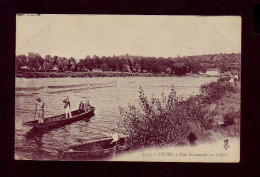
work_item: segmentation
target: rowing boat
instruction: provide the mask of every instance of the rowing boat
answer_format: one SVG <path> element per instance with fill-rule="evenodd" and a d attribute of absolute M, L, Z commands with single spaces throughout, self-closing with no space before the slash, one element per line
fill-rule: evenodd
<path fill-rule="evenodd" d="M 75 90 L 88 89 L 90 88 L 90 84 L 80 84 L 76 85 L 67 85 L 51 86 L 47 86 L 47 90 L 46 88 L 47 93 L 51 93 L 64 92 L 71 91 Z"/>
<path fill-rule="evenodd" d="M 69 124 L 74 122 L 77 121 L 84 119 L 90 119 L 94 114 L 95 108 L 93 107 L 88 111 L 83 113 L 78 110 L 73 111 L 71 112 L 72 116 L 72 118 L 66 118 L 65 114 L 58 115 L 46 118 L 44 118 L 43 123 L 38 123 L 38 120 L 36 120 L 22 123 L 25 125 L 30 126 L 31 126 L 35 129 L 50 129 L 55 128 Z"/>
<path fill-rule="evenodd" d="M 116 86 L 116 81 L 110 81 L 112 82 L 102 83 L 91 83 L 85 84 L 67 85 L 63 85 L 49 86 L 33 87 L 23 88 L 23 87 L 15 89 L 15 95 L 18 96 L 24 96 L 37 94 L 46 93 L 50 93 L 48 94 L 63 92 L 78 90 L 92 89 L 108 87 L 112 87 Z"/>
<path fill-rule="evenodd" d="M 86 84 L 72 85 L 53 86 L 47 86 L 47 88 L 46 89 L 47 93 L 51 93 L 64 92 L 76 90 L 89 89 L 101 88 L 108 87 L 114 87 L 116 84 L 116 82 L 114 81 L 110 82 L 104 83 L 90 83 Z"/>
<path fill-rule="evenodd" d="M 71 146 L 67 149 L 59 150 L 59 155 L 58 155 L 60 159 L 71 160 L 101 160 L 112 156 L 115 154 L 121 153 L 128 150 L 128 146 L 126 144 L 127 138 L 125 137 L 120 137 L 118 141 L 116 147 L 115 144 L 111 144 L 112 140 L 112 138 L 105 137 L 107 138 L 102 138 L 95 141 L 91 141 L 91 142 L 78 145 Z"/>
<path fill-rule="evenodd" d="M 47 86 L 42 86 L 40 87 L 19 87 L 15 88 L 15 91 L 37 91 L 45 88 Z"/>
<path fill-rule="evenodd" d="M 15 96 L 32 96 L 33 94 L 29 92 L 23 91 L 15 91 Z"/>

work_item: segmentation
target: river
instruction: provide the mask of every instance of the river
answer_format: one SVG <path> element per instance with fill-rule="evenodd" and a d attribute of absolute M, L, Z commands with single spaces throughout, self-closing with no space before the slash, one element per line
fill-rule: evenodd
<path fill-rule="evenodd" d="M 27 96 L 15 96 L 15 157 L 21 159 L 54 159 L 57 154 L 57 149 L 64 148 L 69 146 L 83 143 L 95 138 L 104 137 L 113 128 L 117 128 L 121 118 L 118 106 L 127 107 L 128 103 L 135 105 L 139 104 L 138 95 L 139 85 L 144 89 L 145 94 L 150 98 L 153 94 L 160 98 L 162 91 L 166 94 L 170 93 L 171 87 L 174 84 L 178 96 L 188 97 L 194 95 L 199 94 L 199 88 L 202 84 L 218 80 L 214 77 L 194 77 L 190 76 L 188 77 L 124 77 L 80 78 L 40 78 L 34 79 L 16 78 L 16 87 L 35 87 L 51 85 L 69 85 L 91 83 L 106 83 L 112 81 L 116 81 L 116 87 L 109 87 L 62 92 L 49 94 L 43 93 Z M 96 107 L 95 114 L 90 120 L 82 120 L 63 127 L 48 131 L 43 134 L 36 134 L 30 131 L 31 127 L 23 126 L 23 122 L 29 121 L 34 119 L 34 112 L 36 100 L 39 97 L 45 102 L 45 117 L 60 114 L 64 112 L 62 100 L 67 96 L 70 96 L 71 106 L 72 110 L 78 109 L 79 102 L 88 100 L 92 106 Z"/>

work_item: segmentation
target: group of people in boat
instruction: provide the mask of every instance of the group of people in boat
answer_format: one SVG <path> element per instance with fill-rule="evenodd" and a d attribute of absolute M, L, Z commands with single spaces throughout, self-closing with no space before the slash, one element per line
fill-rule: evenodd
<path fill-rule="evenodd" d="M 81 113 L 86 112 L 90 110 L 92 106 L 89 104 L 89 100 L 87 100 L 85 104 L 81 101 L 80 100 L 79 109 L 80 114 Z"/>
<path fill-rule="evenodd" d="M 38 123 L 44 123 L 44 102 L 40 99 L 42 98 L 37 98 L 36 102 L 35 115 L 38 119 Z M 63 100 L 65 113 L 66 118 L 72 118 L 71 109 L 70 101 L 68 96 Z M 78 110 L 80 114 L 86 112 L 87 112 L 93 107 L 89 104 L 89 100 L 87 100 L 85 104 L 81 101 L 80 102 Z"/>
<path fill-rule="evenodd" d="M 38 123 L 44 123 L 44 102 L 40 99 L 42 98 L 37 98 L 36 108 L 36 112 L 35 112 L 38 118 Z M 72 118 L 71 109 L 71 107 L 69 97 L 65 97 L 67 98 L 63 100 L 65 112 L 66 118 Z M 81 100 L 80 102 L 78 110 L 79 114 L 86 112 L 88 112 L 93 107 L 89 104 L 89 100 L 87 100 L 85 104 Z M 116 133 L 115 128 L 110 129 L 113 131 L 106 135 L 112 137 L 112 141 L 109 143 L 112 144 L 116 149 L 119 140 L 119 136 L 117 132 Z M 113 156 L 115 155 L 115 151 L 113 151 Z"/>

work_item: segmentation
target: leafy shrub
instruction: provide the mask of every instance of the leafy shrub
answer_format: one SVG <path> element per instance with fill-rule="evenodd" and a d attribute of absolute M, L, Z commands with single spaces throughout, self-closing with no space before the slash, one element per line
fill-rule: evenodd
<path fill-rule="evenodd" d="M 140 86 L 139 93 L 139 103 L 141 108 L 137 108 L 136 106 L 130 105 L 128 111 L 120 107 L 120 113 L 124 118 L 123 125 L 129 137 L 129 146 L 136 147 L 140 146 L 161 145 L 167 143 L 177 143 L 186 139 L 191 132 L 202 131 L 207 130 L 212 128 L 214 120 L 212 115 L 214 114 L 203 108 L 203 107 L 199 100 L 195 99 L 189 99 L 185 101 L 180 97 L 176 97 L 176 93 L 173 88 L 170 94 L 166 97 L 162 92 L 162 99 L 154 98 L 149 102 L 147 98 L 144 93 L 143 89 Z M 193 139 L 192 137 L 189 138 Z"/>
<path fill-rule="evenodd" d="M 231 126 L 229 125 L 234 125 L 235 123 L 235 121 L 233 120 L 240 118 L 240 113 L 238 112 L 230 112 L 224 115 L 224 127 Z"/>
<path fill-rule="evenodd" d="M 230 79 L 230 77 L 223 77 L 219 78 L 217 82 L 220 83 L 224 82 L 228 82 Z"/>
<path fill-rule="evenodd" d="M 225 119 L 221 129 L 219 131 L 224 135 L 222 136 L 229 137 L 239 137 L 240 135 L 240 121 L 239 116 L 240 118 L 240 113 L 238 112 L 234 113 L 228 113 L 228 116 L 226 116 L 226 119 L 224 118 Z"/>
<path fill-rule="evenodd" d="M 217 100 L 218 100 L 224 96 L 226 92 L 236 92 L 236 88 L 229 82 L 228 83 L 226 78 L 221 78 L 216 82 L 212 82 L 208 84 L 205 84 L 201 86 L 201 92 L 204 93 L 204 102 L 207 103 L 211 103 Z"/>

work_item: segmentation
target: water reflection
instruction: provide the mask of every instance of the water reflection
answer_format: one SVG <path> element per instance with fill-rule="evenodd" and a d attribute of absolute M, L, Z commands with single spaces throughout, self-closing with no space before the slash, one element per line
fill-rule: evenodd
<path fill-rule="evenodd" d="M 42 141 L 42 140 L 44 133 L 46 133 L 49 131 L 40 131 L 33 129 L 32 129 L 26 133 L 25 136 L 26 141 L 30 144 L 31 144 L 35 145 L 35 149 L 40 150 L 42 149 L 42 145 L 44 144 Z"/>

